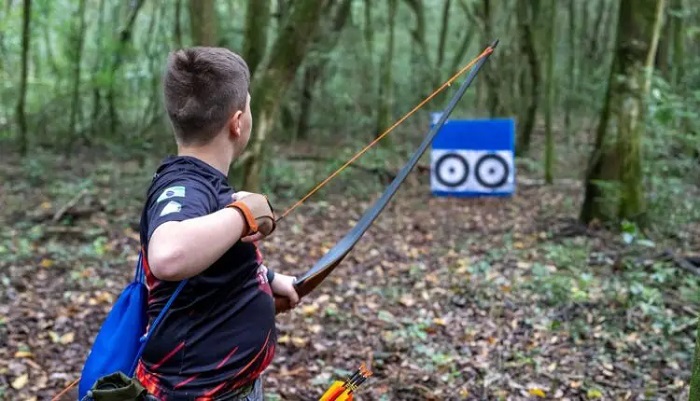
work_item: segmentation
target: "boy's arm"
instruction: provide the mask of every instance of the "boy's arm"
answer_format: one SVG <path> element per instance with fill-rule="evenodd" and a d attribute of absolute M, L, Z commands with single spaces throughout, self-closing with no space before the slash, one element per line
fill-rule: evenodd
<path fill-rule="evenodd" d="M 232 246 L 239 240 L 246 229 L 247 225 L 241 212 L 233 208 L 225 208 L 216 212 L 206 215 L 181 221 L 171 221 L 161 224 L 154 232 L 149 242 L 148 251 L 149 266 L 153 275 L 162 280 L 177 281 L 197 275 L 213 264 L 217 260 Z"/>
<path fill-rule="evenodd" d="M 208 188 L 197 181 L 185 177 L 164 190 L 148 211 L 148 233 L 149 237 L 147 253 L 149 267 L 154 276 L 164 281 L 177 281 L 197 275 L 209 267 L 240 239 L 247 240 L 251 231 L 258 230 L 267 236 L 275 226 L 271 208 L 267 200 L 263 195 L 246 193 L 233 195 L 230 207 L 215 211 L 216 200 Z"/>

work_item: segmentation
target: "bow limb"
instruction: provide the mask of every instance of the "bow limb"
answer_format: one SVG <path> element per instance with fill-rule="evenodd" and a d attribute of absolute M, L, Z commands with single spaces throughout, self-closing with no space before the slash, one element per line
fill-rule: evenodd
<path fill-rule="evenodd" d="M 406 164 L 402 168 L 380 197 L 365 213 L 350 231 L 320 259 L 316 262 L 312 268 L 302 276 L 298 278 L 294 285 L 300 298 L 308 294 L 320 284 L 340 263 L 354 247 L 363 235 L 387 205 L 398 189 L 418 162 L 446 121 L 476 76 L 482 66 L 492 53 L 498 42 L 496 39 L 487 49 L 488 53 L 478 61 L 447 106 L 439 120 L 433 127 Z M 281 313 L 291 309 L 289 299 L 282 297 L 275 297 L 275 303 L 276 313 Z"/>

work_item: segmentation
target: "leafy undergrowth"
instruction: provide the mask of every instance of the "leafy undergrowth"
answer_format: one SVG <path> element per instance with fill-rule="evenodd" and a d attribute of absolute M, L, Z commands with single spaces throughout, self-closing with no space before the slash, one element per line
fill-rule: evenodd
<path fill-rule="evenodd" d="M 582 189 L 567 184 L 519 186 L 516 196 L 504 199 L 466 199 L 434 198 L 427 192 L 427 174 L 415 173 L 335 273 L 292 312 L 278 317 L 280 347 L 273 364 L 264 375 L 268 400 L 317 400 L 333 379 L 340 378 L 365 362 L 375 373 L 357 394 L 356 400 L 583 399 L 686 399 L 700 291 L 699 278 L 657 257 L 669 244 L 627 241 L 619 235 L 583 227 L 574 222 Z M 15 166 L 1 166 L 0 261 L 0 398 L 48 400 L 77 376 L 93 338 L 116 296 L 131 277 L 138 243 L 137 231 L 140 202 L 153 167 L 133 163 L 76 165 L 51 165 L 51 179 Z M 284 220 L 274 235 L 261 245 L 267 264 L 279 271 L 300 274 L 348 230 L 372 200 L 349 191 L 335 195 L 319 194 Z M 677 252 L 700 249 L 700 226 L 679 227 L 687 240 Z M 51 218 L 71 199 L 79 199 L 54 223 Z M 357 171 L 358 179 L 371 180 Z"/>

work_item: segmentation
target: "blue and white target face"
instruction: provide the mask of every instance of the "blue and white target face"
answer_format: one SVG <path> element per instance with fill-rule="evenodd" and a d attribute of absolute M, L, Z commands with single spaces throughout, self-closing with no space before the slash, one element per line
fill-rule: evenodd
<path fill-rule="evenodd" d="M 449 149 L 436 149 L 431 152 L 431 186 L 433 191 L 455 193 L 459 192 L 470 193 L 500 193 L 511 191 L 514 186 L 513 156 L 511 151 L 480 151 Z"/>
<path fill-rule="evenodd" d="M 475 168 L 475 179 L 484 187 L 492 189 L 501 187 L 506 183 L 509 177 L 510 169 L 507 161 L 501 155 L 495 154 L 488 154 L 480 157 L 477 162 Z"/>
<path fill-rule="evenodd" d="M 443 185 L 449 187 L 457 187 L 463 184 L 468 179 L 469 173 L 469 167 L 465 158 L 461 155 L 457 153 L 446 153 L 437 160 L 435 164 L 435 178 Z"/>
<path fill-rule="evenodd" d="M 462 197 L 483 196 L 510 196 L 515 190 L 514 140 L 515 130 L 515 120 L 500 118 L 489 119 L 447 120 L 435 137 L 431 146 L 431 177 L 430 182 L 432 194 L 439 196 L 458 196 Z M 432 128 L 441 120 L 439 112 L 431 114 Z"/>

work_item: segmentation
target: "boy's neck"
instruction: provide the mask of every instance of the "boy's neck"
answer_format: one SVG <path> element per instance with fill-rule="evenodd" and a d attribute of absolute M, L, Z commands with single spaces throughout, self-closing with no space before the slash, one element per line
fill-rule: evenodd
<path fill-rule="evenodd" d="M 227 146 L 223 146 L 215 141 L 202 146 L 190 146 L 186 147 L 182 146 L 178 146 L 178 156 L 187 156 L 196 158 L 212 166 L 226 176 L 228 176 L 229 168 L 233 160 L 233 151 Z"/>

